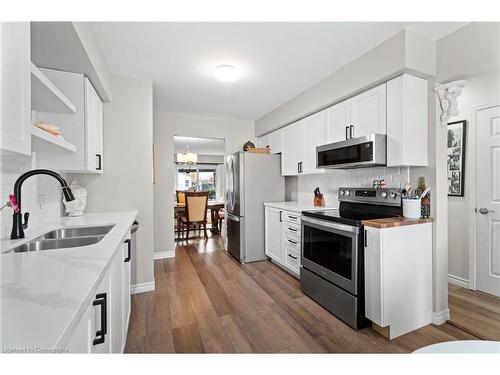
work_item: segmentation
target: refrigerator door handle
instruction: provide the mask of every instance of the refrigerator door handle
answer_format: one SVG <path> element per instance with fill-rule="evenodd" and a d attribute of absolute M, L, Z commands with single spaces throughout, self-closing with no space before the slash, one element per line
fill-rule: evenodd
<path fill-rule="evenodd" d="M 227 218 L 237 222 L 240 222 L 240 217 L 234 215 L 229 213 L 226 213 Z"/>

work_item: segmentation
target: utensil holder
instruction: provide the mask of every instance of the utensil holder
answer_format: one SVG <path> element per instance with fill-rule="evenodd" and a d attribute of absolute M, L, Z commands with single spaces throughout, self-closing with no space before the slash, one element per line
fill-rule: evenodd
<path fill-rule="evenodd" d="M 419 199 L 403 199 L 403 216 L 406 218 L 415 219 L 419 219 L 421 216 L 421 200 Z"/>

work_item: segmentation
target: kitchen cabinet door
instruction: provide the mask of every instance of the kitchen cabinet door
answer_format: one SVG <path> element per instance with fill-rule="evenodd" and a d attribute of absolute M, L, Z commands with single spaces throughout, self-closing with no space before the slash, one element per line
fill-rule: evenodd
<path fill-rule="evenodd" d="M 406 74 L 404 74 L 387 82 L 387 166 L 428 166 L 427 156 L 428 138 L 427 134 L 428 122 L 428 112 L 427 108 L 428 102 L 428 82 L 424 79 Z"/>
<path fill-rule="evenodd" d="M 123 347 L 124 348 L 127 338 L 131 307 L 131 262 L 133 261 L 131 258 L 131 254 L 129 254 L 129 242 L 126 241 L 122 247 L 122 256 L 121 256 L 123 268 L 123 282 L 122 315 L 121 319 L 122 323 L 122 327 Z"/>
<path fill-rule="evenodd" d="M 353 131 L 350 138 L 355 138 L 365 136 L 371 134 L 386 134 L 386 83 L 366 91 L 350 99 L 351 103 L 351 125 L 353 125 Z"/>
<path fill-rule="evenodd" d="M 271 152 L 272 153 L 274 154 L 283 152 L 283 129 L 279 129 L 275 131 L 274 131 L 270 134 Z"/>
<path fill-rule="evenodd" d="M 0 78 L 0 96 L 1 100 L 0 107 L 0 149 L 27 155 L 31 155 L 31 72 L 30 37 L 30 22 L 0 22 L 0 65 L 1 69 Z"/>
<path fill-rule="evenodd" d="M 69 353 L 81 354 L 86 353 L 91 353 L 93 349 L 94 319 L 94 308 L 91 304 L 85 311 L 80 321 L 74 331 L 66 347 Z"/>
<path fill-rule="evenodd" d="M 271 147 L 271 137 L 270 133 L 265 135 L 258 138 L 257 147 L 262 148 Z"/>
<path fill-rule="evenodd" d="M 365 260 L 364 264 L 365 270 L 365 316 L 373 322 L 382 327 L 385 326 L 383 309 L 382 266 L 381 241 L 381 233 L 380 229 L 369 227 L 365 227 L 366 244 L 365 249 Z"/>
<path fill-rule="evenodd" d="M 124 332 L 122 327 L 123 323 L 123 317 L 122 319 L 124 302 L 123 303 L 124 295 L 124 290 L 125 286 L 124 281 L 124 269 L 123 265 L 124 261 L 122 255 L 121 247 L 117 255 L 116 255 L 112 265 L 112 309 L 111 313 L 112 319 L 112 353 L 122 353 L 124 345 Z"/>
<path fill-rule="evenodd" d="M 349 135 L 349 127 L 351 124 L 350 119 L 351 113 L 351 104 L 349 99 L 345 101 L 337 104 L 325 110 L 325 125 L 326 131 L 325 140 L 325 144 L 337 142 L 348 139 Z"/>
<path fill-rule="evenodd" d="M 283 237 L 282 225 L 283 223 L 283 211 L 276 208 L 266 207 L 265 210 L 265 254 L 271 258 L 274 261 L 280 264 L 284 264 Z"/>
<path fill-rule="evenodd" d="M 320 112 L 310 116 L 301 121 L 301 138 L 302 146 L 301 148 L 302 152 L 300 174 L 307 174 L 324 173 L 325 170 L 316 168 L 316 147 L 325 144 L 325 111 Z"/>
<path fill-rule="evenodd" d="M 302 121 L 299 121 L 284 128 L 283 133 L 283 141 L 282 164 L 282 176 L 291 176 L 299 174 L 302 151 L 301 129 L 301 125 Z"/>
<path fill-rule="evenodd" d="M 87 141 L 86 146 L 86 163 L 88 171 L 93 171 L 97 173 L 102 173 L 103 153 L 103 134 L 102 107 L 102 103 L 98 95 L 89 80 L 85 77 L 85 121 L 86 137 Z"/>
<path fill-rule="evenodd" d="M 96 292 L 94 301 L 92 305 L 94 307 L 93 311 L 94 315 L 93 320 L 96 324 L 93 324 L 92 340 L 93 342 L 92 353 L 111 353 L 112 349 L 111 345 L 112 339 L 112 321 L 111 316 L 113 309 L 112 281 L 111 280 L 112 268 L 106 274 L 97 289 Z"/>

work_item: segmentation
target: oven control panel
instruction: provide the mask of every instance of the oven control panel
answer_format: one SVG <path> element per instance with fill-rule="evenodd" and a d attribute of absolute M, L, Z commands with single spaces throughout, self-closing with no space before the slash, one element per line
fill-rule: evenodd
<path fill-rule="evenodd" d="M 339 202 L 351 202 L 368 203 L 381 205 L 400 206 L 402 205 L 402 201 L 401 190 L 396 188 L 362 188 L 340 187 L 339 189 L 338 196 Z"/>

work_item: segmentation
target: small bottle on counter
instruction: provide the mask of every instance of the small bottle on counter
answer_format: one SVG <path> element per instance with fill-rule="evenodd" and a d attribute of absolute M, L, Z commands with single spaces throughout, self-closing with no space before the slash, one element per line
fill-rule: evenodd
<path fill-rule="evenodd" d="M 421 197 L 421 217 L 426 218 L 430 217 L 430 192 L 429 192 L 423 197 Z M 419 192 L 419 194 L 422 194 L 426 189 L 425 181 L 425 177 L 421 176 L 418 180 L 418 186 L 417 188 Z"/>

